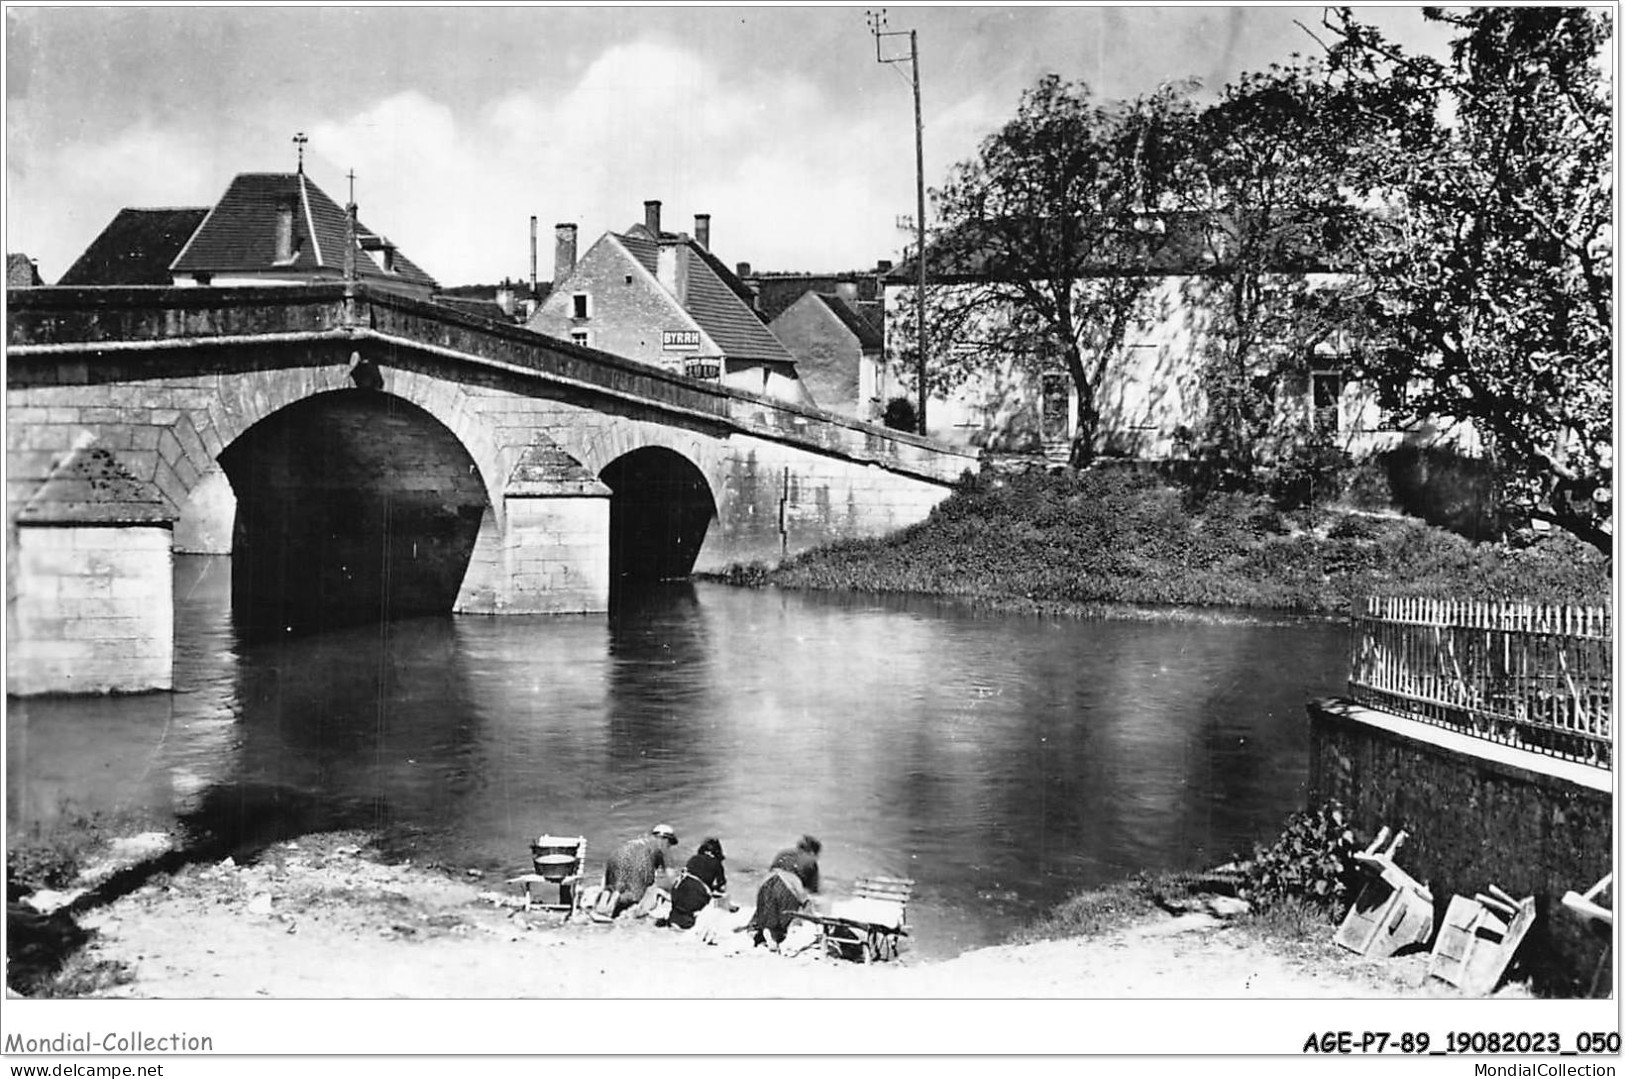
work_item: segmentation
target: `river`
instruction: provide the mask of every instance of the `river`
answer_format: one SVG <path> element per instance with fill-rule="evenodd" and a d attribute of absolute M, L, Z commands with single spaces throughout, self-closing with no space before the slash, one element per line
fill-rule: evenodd
<path fill-rule="evenodd" d="M 1340 692 L 1348 660 L 1344 625 L 1279 618 L 1076 620 L 992 614 L 933 599 L 746 590 L 705 583 L 660 586 L 619 604 L 611 616 L 423 618 L 240 646 L 231 630 L 229 559 L 178 557 L 176 692 L 122 697 L 11 699 L 8 722 L 8 828 L 13 836 L 95 809 L 139 809 L 259 840 L 330 827 L 379 828 L 413 859 L 482 870 L 495 882 L 528 869 L 528 840 L 542 831 L 586 835 L 591 873 L 616 843 L 663 821 L 677 828 L 684 858 L 705 835 L 721 836 L 742 905 L 775 852 L 806 831 L 822 839 L 825 892 L 840 895 L 858 875 L 881 873 L 914 878 L 914 951 L 935 958 L 996 941 L 1079 888 L 1151 869 L 1205 868 L 1250 850 L 1305 804 L 1308 698 Z"/>

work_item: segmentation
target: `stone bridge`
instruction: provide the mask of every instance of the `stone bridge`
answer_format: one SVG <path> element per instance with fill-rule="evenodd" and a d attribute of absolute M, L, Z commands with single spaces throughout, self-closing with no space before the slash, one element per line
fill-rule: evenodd
<path fill-rule="evenodd" d="M 173 652 L 172 557 L 177 550 L 231 553 L 236 624 L 243 633 L 309 632 L 331 625 L 430 613 L 553 614 L 607 611 L 612 589 L 629 580 L 677 577 L 748 561 L 774 562 L 819 543 L 885 533 L 922 519 L 975 461 L 971 454 L 903 433 L 665 373 L 659 369 L 354 283 L 303 287 L 12 289 L 7 323 L 8 691 L 15 694 L 170 689 Z"/>

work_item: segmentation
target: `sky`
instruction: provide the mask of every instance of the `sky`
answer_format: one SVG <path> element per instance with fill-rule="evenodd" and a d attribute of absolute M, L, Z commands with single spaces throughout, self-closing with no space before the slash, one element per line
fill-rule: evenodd
<path fill-rule="evenodd" d="M 122 207 L 212 206 L 238 172 L 293 172 L 296 132 L 304 132 L 307 176 L 342 204 L 352 169 L 360 218 L 447 286 L 530 276 L 530 217 L 538 218 L 538 279 L 551 280 L 554 224 L 577 223 L 583 252 L 600 234 L 642 221 L 644 200 L 659 198 L 667 231 L 692 231 L 694 214 L 712 214 L 711 249 L 728 265 L 749 261 L 757 270 L 851 271 L 900 257 L 915 204 L 913 105 L 908 63 L 879 63 L 864 7 L 826 6 L 235 7 L 6 7 L 5 249 L 33 255 L 46 282 L 54 282 Z M 886 30 L 917 31 L 927 187 L 935 186 L 1016 108 L 1021 92 L 1049 72 L 1086 82 L 1103 98 L 1134 96 L 1169 80 L 1196 77 L 1209 95 L 1240 73 L 1317 50 L 1320 7 L 1208 6 L 890 6 Z M 1360 9 L 1402 43 L 1435 51 L 1445 38 L 1411 6 Z M 887 56 L 907 56 L 907 36 L 884 39 Z"/>

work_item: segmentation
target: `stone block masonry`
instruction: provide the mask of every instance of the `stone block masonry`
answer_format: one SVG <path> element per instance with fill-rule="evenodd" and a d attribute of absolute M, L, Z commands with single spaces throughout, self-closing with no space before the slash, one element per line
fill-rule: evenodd
<path fill-rule="evenodd" d="M 1471 896 L 1494 884 L 1518 898 L 1535 897 L 1537 920 L 1519 953 L 1520 964 L 1544 991 L 1565 995 L 1584 995 L 1606 942 L 1597 939 L 1560 904 L 1566 890 L 1582 892 L 1614 867 L 1612 772 L 1482 740 L 1460 732 L 1333 699 L 1310 704 L 1310 805 L 1334 799 L 1348 807 L 1360 834 L 1368 839 L 1383 825 L 1411 833 L 1399 862 L 1409 874 L 1429 884 L 1435 900 L 1435 926 L 1454 894 Z"/>
<path fill-rule="evenodd" d="M 24 526 L 17 529 L 15 571 L 26 584 L 9 604 L 8 692 L 15 694 L 123 692 L 172 689 L 173 628 L 171 531 L 167 526 Z"/>
<path fill-rule="evenodd" d="M 607 611 L 610 587 L 608 542 L 610 505 L 608 497 L 510 497 L 507 501 L 509 517 L 504 552 L 508 583 L 502 598 L 502 613 L 556 614 Z"/>

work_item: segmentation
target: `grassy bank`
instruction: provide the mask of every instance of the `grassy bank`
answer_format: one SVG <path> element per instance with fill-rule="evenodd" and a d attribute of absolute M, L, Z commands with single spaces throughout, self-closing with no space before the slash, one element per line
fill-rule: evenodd
<path fill-rule="evenodd" d="M 843 542 L 798 556 L 775 570 L 758 565 L 735 567 L 728 576 L 735 583 L 951 596 L 1013 608 L 1087 607 L 1114 604 L 1247 607 L 1342 615 L 1356 597 L 1374 593 L 1465 598 L 1515 597 L 1545 602 L 1606 602 L 1610 591 L 1608 562 L 1596 551 L 1560 533 L 1525 546 L 1475 542 L 1404 516 L 1325 508 L 1283 513 L 1261 496 L 1223 493 L 1199 498 L 1150 476 L 1118 472 L 1057 475 L 1034 472 L 1011 477 L 979 476 L 968 480 L 922 522 L 885 538 Z"/>

